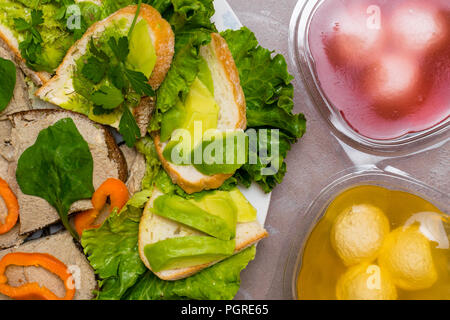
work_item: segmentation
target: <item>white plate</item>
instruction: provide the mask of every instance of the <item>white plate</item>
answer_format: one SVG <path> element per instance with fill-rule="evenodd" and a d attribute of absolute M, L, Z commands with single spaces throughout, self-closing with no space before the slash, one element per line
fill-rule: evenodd
<path fill-rule="evenodd" d="M 229 29 L 235 30 L 240 29 L 242 25 L 238 18 L 231 8 L 229 4 L 224 0 L 214 0 L 215 11 L 216 11 L 212 19 L 216 26 L 219 31 L 223 31 Z M 250 188 L 239 188 L 248 200 L 257 210 L 257 217 L 259 222 L 263 225 L 266 219 L 269 207 L 271 197 L 271 193 L 267 194 L 263 192 L 263 191 L 258 185 L 254 183 Z"/>

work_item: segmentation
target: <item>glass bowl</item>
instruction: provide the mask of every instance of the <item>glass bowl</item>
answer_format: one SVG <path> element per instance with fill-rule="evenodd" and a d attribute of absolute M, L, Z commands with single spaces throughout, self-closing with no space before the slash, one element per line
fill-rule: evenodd
<path fill-rule="evenodd" d="M 283 293 L 285 297 L 289 297 L 296 300 L 297 298 L 297 279 L 301 266 L 304 247 L 308 239 L 310 234 L 317 223 L 321 219 L 330 203 L 341 193 L 351 188 L 362 185 L 374 185 L 383 187 L 389 189 L 403 191 L 416 195 L 432 203 L 442 211 L 448 214 L 450 213 L 450 196 L 434 188 L 429 186 L 405 173 L 393 167 L 389 166 L 381 169 L 373 165 L 354 167 L 341 172 L 331 179 L 332 182 L 324 188 L 312 202 L 305 213 L 300 217 L 292 227 L 288 239 L 294 239 L 290 245 L 288 257 L 284 267 L 283 278 Z"/>
<path fill-rule="evenodd" d="M 379 140 L 366 137 L 354 130 L 344 118 L 341 112 L 338 111 L 329 100 L 319 84 L 318 75 L 316 71 L 315 62 L 310 49 L 308 38 L 312 19 L 320 6 L 327 0 L 299 0 L 295 8 L 290 22 L 289 41 L 289 53 L 291 61 L 295 66 L 304 83 L 310 97 L 315 107 L 326 121 L 332 132 L 338 139 L 355 148 L 366 153 L 388 156 L 402 156 L 418 152 L 441 144 L 446 141 L 450 141 L 450 118 L 448 117 L 443 121 L 428 129 L 417 132 L 405 134 L 397 138 Z"/>

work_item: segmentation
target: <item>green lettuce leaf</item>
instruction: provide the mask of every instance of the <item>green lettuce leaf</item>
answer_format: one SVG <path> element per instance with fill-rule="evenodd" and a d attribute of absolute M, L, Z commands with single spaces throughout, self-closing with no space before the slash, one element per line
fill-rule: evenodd
<path fill-rule="evenodd" d="M 209 300 L 229 300 L 233 299 L 240 287 L 240 273 L 255 256 L 256 250 L 254 246 L 245 250 L 192 276 L 185 279 L 174 281 L 165 281 L 158 278 L 153 273 L 149 271 L 138 281 L 136 285 L 127 292 L 126 299 L 133 300 L 153 300 L 158 299 L 163 300 L 186 299 Z"/>
<path fill-rule="evenodd" d="M 280 129 L 280 146 L 278 155 L 280 162 L 279 169 L 270 175 L 262 175 L 260 170 L 269 166 L 258 158 L 257 164 L 247 164 L 238 170 L 235 176 L 244 185 L 249 186 L 253 180 L 261 186 L 265 192 L 270 192 L 283 178 L 286 171 L 286 165 L 284 161 L 291 144 L 295 142 L 302 137 L 306 129 L 306 120 L 303 114 L 294 114 L 292 110 L 294 105 L 293 100 L 293 76 L 288 73 L 286 61 L 283 56 L 279 54 L 275 55 L 270 51 L 260 46 L 254 34 L 248 28 L 244 27 L 239 30 L 228 30 L 221 33 L 227 42 L 240 74 L 240 81 L 245 95 L 247 108 L 247 127 L 255 129 L 258 136 L 260 129 Z M 270 141 L 262 142 L 270 150 Z"/>
<path fill-rule="evenodd" d="M 147 270 L 140 258 L 138 250 L 138 241 L 139 223 L 143 208 L 151 195 L 151 191 L 145 190 L 136 194 L 129 200 L 120 213 L 116 211 L 112 213 L 99 229 L 84 230 L 81 241 L 84 251 L 96 273 L 102 279 L 99 283 L 100 291 L 98 292 L 97 299 L 104 300 L 111 300 L 120 299 L 127 290 L 134 285 L 141 275 Z"/>

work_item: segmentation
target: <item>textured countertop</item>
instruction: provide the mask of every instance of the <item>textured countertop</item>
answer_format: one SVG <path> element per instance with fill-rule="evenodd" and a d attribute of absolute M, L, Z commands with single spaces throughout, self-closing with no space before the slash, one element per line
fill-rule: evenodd
<path fill-rule="evenodd" d="M 303 112 L 307 118 L 307 133 L 291 150 L 287 159 L 288 172 L 283 181 L 273 192 L 269 211 L 265 226 L 271 236 L 262 241 L 258 246 L 256 259 L 242 273 L 242 285 L 236 299 L 289 299 L 283 289 L 283 271 L 294 233 L 291 226 L 297 221 L 304 219 L 304 213 L 311 202 L 324 187 L 331 182 L 330 177 L 345 169 L 356 165 L 373 164 L 383 167 L 389 165 L 401 170 L 449 195 L 450 193 L 450 144 L 448 140 L 437 148 L 433 148 L 411 156 L 389 159 L 378 158 L 355 151 L 339 142 L 330 132 L 329 126 L 312 104 L 296 68 L 292 64 L 288 54 L 288 40 L 290 19 L 297 1 L 293 0 L 276 1 L 272 0 L 227 0 L 242 23 L 255 33 L 261 45 L 284 55 L 288 61 L 289 71 L 296 77 L 294 81 L 295 91 L 295 112 Z M 353 152 L 354 156 L 349 157 Z"/>

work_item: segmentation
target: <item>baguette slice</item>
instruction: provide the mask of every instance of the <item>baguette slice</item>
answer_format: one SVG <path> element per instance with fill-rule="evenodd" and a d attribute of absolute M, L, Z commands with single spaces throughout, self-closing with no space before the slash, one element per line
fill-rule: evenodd
<path fill-rule="evenodd" d="M 211 72 L 214 86 L 214 97 L 219 107 L 218 131 L 246 129 L 246 105 L 244 93 L 240 83 L 239 73 L 236 66 L 233 58 L 226 42 L 219 34 L 213 33 L 211 43 L 200 48 L 200 54 L 206 61 Z M 218 174 L 209 176 L 201 173 L 192 166 L 180 165 L 176 165 L 169 162 L 163 157 L 163 151 L 167 144 L 166 142 L 161 142 L 158 134 L 155 134 L 154 139 L 157 152 L 164 168 L 170 176 L 173 182 L 179 185 L 185 192 L 190 193 L 219 188 L 232 174 Z"/>
<path fill-rule="evenodd" d="M 93 24 L 79 40 L 70 48 L 61 64 L 56 71 L 56 75 L 37 91 L 35 95 L 43 100 L 65 108 L 70 109 L 70 99 L 75 94 L 75 91 L 72 78 L 76 70 L 76 61 L 85 54 L 88 48 L 91 38 L 97 38 L 110 26 L 115 22 L 125 19 L 127 28 L 131 26 L 137 9 L 137 5 L 132 5 L 119 10 L 103 20 Z M 149 34 L 153 40 L 153 44 L 156 52 L 157 58 L 154 68 L 149 80 L 149 83 L 155 91 L 163 81 L 171 64 L 174 52 L 174 35 L 170 25 L 167 21 L 163 19 L 158 11 L 149 5 L 142 4 L 137 22 L 144 20 L 148 23 Z M 141 109 L 150 109 L 152 104 L 147 101 L 142 101 L 140 106 L 131 110 L 134 115 L 142 134 L 146 132 L 149 116 L 142 116 L 151 113 Z M 110 125 L 118 129 L 119 120 Z"/>
<path fill-rule="evenodd" d="M 34 110 L 15 113 L 8 116 L 10 124 L 9 140 L 12 147 L 12 157 L 9 161 L 6 180 L 18 198 L 20 209 L 20 234 L 28 233 L 42 228 L 58 221 L 59 217 L 55 209 L 45 200 L 38 197 L 23 194 L 18 186 L 15 175 L 18 160 L 23 152 L 29 147 L 34 144 L 40 131 L 47 128 L 62 119 L 68 117 L 73 119 L 80 133 L 87 142 L 94 160 L 93 177 L 94 188 L 98 188 L 107 178 L 118 178 L 125 182 L 127 178 L 127 164 L 122 153 L 111 134 L 106 128 L 93 122 L 83 115 L 68 111 L 50 109 L 52 110 Z M 70 209 L 69 213 L 92 209 L 91 201 L 87 199 L 75 202 Z"/>
<path fill-rule="evenodd" d="M 144 253 L 145 246 L 163 240 L 176 237 L 193 236 L 200 236 L 205 234 L 191 228 L 152 213 L 150 210 L 154 200 L 162 194 L 159 190 L 155 190 L 145 208 L 139 226 L 139 254 L 146 267 L 151 270 L 151 267 Z M 256 243 L 262 239 L 268 236 L 267 231 L 260 225 L 258 221 L 253 221 L 246 223 L 238 223 L 236 231 L 236 243 L 235 254 Z M 161 280 L 176 280 L 188 277 L 220 261 L 217 261 L 209 263 L 180 269 L 166 270 L 155 273 Z"/>
<path fill-rule="evenodd" d="M 74 242 L 72 236 L 66 231 L 36 240 L 30 241 L 18 247 L 0 251 L 0 259 L 8 253 L 14 252 L 37 253 L 46 253 L 53 256 L 65 264 L 72 273 L 75 283 L 76 292 L 75 293 L 74 300 L 91 300 L 94 296 L 93 292 L 97 287 L 94 271 L 85 256 L 78 248 Z M 63 297 L 65 293 L 65 289 L 62 282 L 57 276 L 42 268 L 36 267 L 29 267 L 11 266 L 6 269 L 6 274 L 8 278 L 8 283 L 13 286 L 19 286 L 31 282 L 36 282 L 40 285 L 48 288 L 58 296 Z M 9 297 L 0 294 L 0 300 L 9 300 Z"/>

